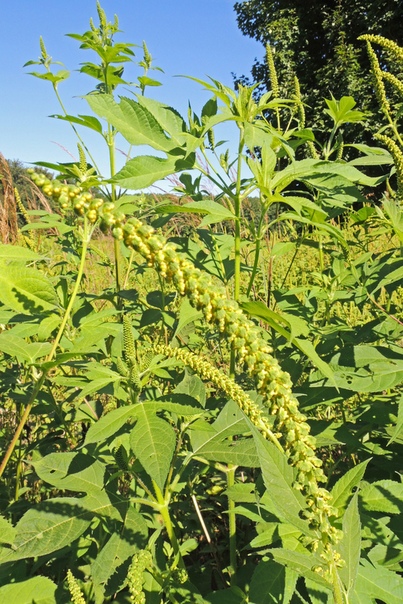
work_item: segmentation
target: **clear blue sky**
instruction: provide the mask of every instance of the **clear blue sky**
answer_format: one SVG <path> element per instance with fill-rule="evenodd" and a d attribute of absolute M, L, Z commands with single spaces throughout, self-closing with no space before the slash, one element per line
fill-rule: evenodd
<path fill-rule="evenodd" d="M 65 36 L 66 33 L 82 33 L 88 29 L 91 15 L 98 24 L 95 0 L 71 0 L 64 2 L 57 0 L 0 0 L 2 29 L 0 40 L 2 93 L 0 99 L 0 150 L 7 159 L 19 159 L 25 163 L 41 160 L 56 162 L 72 161 L 62 147 L 77 155 L 75 137 L 67 123 L 51 119 L 49 115 L 61 112 L 51 85 L 26 74 L 36 67 L 23 69 L 24 63 L 39 56 L 39 35 L 43 36 L 49 54 L 56 60 L 63 62 L 72 73 L 69 80 L 60 84 L 59 89 L 69 113 L 90 114 L 87 102 L 79 97 L 90 91 L 95 81 L 75 71 L 80 62 L 96 58 L 92 51 L 79 51 L 77 41 Z M 180 73 L 204 79 L 210 76 L 232 86 L 231 73 L 248 74 L 255 58 L 263 55 L 262 45 L 242 35 L 237 26 L 232 0 L 103 0 L 101 4 L 110 20 L 116 12 L 122 32 L 116 39 L 137 44 L 145 40 L 155 62 L 165 73 L 154 72 L 150 74 L 163 81 L 163 87 L 148 89 L 148 94 L 171 105 L 185 115 L 189 99 L 197 113 L 210 95 L 196 83 L 186 79 L 172 77 Z M 141 73 L 133 66 L 124 74 L 128 80 L 133 80 Z M 100 146 L 103 141 L 99 138 L 90 138 L 90 144 Z M 100 149 L 100 166 L 107 166 Z M 137 59 L 141 60 L 141 49 L 135 49 Z"/>

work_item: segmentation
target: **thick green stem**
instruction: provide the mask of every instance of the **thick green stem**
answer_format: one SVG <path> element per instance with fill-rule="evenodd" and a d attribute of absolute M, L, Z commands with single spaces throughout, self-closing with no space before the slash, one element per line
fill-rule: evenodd
<path fill-rule="evenodd" d="M 186 568 L 181 554 L 179 545 L 169 511 L 169 500 L 163 497 L 161 490 L 153 480 L 153 485 L 156 496 L 157 501 L 160 506 L 159 510 L 161 514 L 169 540 L 170 540 L 175 556 L 177 560 L 177 564 L 180 569 L 184 569 Z"/>
<path fill-rule="evenodd" d="M 236 527 L 236 521 L 235 502 L 228 496 L 228 506 L 229 528 L 229 552 L 230 556 L 229 569 L 231 587 L 236 584 L 237 558 L 237 550 Z M 227 489 L 230 489 L 235 483 L 235 473 L 236 467 L 229 467 L 227 474 Z"/>

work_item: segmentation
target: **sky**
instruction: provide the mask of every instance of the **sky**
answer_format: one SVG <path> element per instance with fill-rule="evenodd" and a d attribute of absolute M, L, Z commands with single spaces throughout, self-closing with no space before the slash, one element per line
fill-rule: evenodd
<path fill-rule="evenodd" d="M 26 68 L 22 67 L 28 60 L 37 60 L 40 54 L 39 37 L 43 37 L 48 52 L 55 61 L 61 61 L 71 73 L 70 78 L 59 85 L 59 91 L 69 114 L 90 114 L 88 103 L 81 97 L 93 89 L 95 80 L 78 72 L 79 64 L 95 58 L 95 53 L 78 49 L 80 43 L 64 34 L 81 33 L 89 29 L 90 16 L 97 25 L 96 0 L 70 0 L 66 2 L 55 0 L 0 0 L 0 18 L 2 23 L 0 41 L 0 79 L 2 86 L 0 101 L 0 152 L 8 159 L 18 159 L 27 165 L 35 161 L 68 162 L 77 157 L 76 138 L 68 123 L 48 117 L 61 112 L 51 84 L 28 75 L 37 66 Z M 183 74 L 206 80 L 210 76 L 228 86 L 233 84 L 232 71 L 238 75 L 249 74 L 255 58 L 261 59 L 264 51 L 262 45 L 242 34 L 237 26 L 232 0 L 103 0 L 101 4 L 109 20 L 117 13 L 122 33 L 116 36 L 116 41 L 129 42 L 140 45 L 145 41 L 156 65 L 164 70 L 163 74 L 157 71 L 148 73 L 163 82 L 162 87 L 148 88 L 148 95 L 172 106 L 185 116 L 189 101 L 197 114 L 211 95 L 198 84 L 186 78 L 174 77 Z M 107 171 L 107 152 L 100 137 L 85 134 L 85 140 L 95 154 L 102 170 Z M 141 72 L 137 66 L 126 67 L 124 78 L 133 81 Z M 230 147 L 235 144 L 236 126 L 234 131 L 226 129 L 220 138 L 228 139 Z M 137 61 L 142 59 L 142 48 L 134 48 Z M 121 89 L 121 94 L 130 96 L 125 90 Z M 124 155 L 120 154 L 120 163 L 124 162 Z"/>

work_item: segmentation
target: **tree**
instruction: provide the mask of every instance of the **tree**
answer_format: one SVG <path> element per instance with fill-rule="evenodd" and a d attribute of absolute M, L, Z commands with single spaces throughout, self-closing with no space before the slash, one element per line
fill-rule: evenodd
<path fill-rule="evenodd" d="M 399 0 L 366 0 L 353 2 L 345 0 L 332 0 L 324 2 L 317 0 L 248 0 L 234 4 L 238 25 L 243 34 L 270 45 L 274 53 L 281 94 L 292 93 L 294 74 L 298 77 L 307 109 L 308 124 L 321 126 L 322 99 L 327 98 L 332 94 L 337 98 L 347 95 L 354 97 L 360 109 L 372 112 L 376 121 L 379 111 L 373 89 L 365 45 L 356 39 L 362 34 L 375 33 L 403 45 L 403 3 Z M 259 91 L 263 92 L 271 88 L 270 76 L 266 61 L 256 61 L 251 70 L 253 82 L 260 82 Z M 236 78 L 238 82 L 251 83 L 249 78 L 243 76 Z"/>

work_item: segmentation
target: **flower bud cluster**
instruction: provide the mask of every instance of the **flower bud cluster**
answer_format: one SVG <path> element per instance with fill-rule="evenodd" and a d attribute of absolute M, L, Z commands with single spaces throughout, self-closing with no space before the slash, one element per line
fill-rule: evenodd
<path fill-rule="evenodd" d="M 72 573 L 70 569 L 67 572 L 67 582 L 72 604 L 86 604 L 82 593 L 77 581 Z"/>
<path fill-rule="evenodd" d="M 146 598 L 143 590 L 144 580 L 143 574 L 145 569 L 152 566 L 152 557 L 149 551 L 145 550 L 141 550 L 133 556 L 131 565 L 128 570 L 127 578 L 130 595 L 130 600 L 135 604 L 145 604 Z"/>
<path fill-rule="evenodd" d="M 207 322 L 216 325 L 221 333 L 225 334 L 235 350 L 239 362 L 255 380 L 256 388 L 273 421 L 272 433 L 281 435 L 279 439 L 291 463 L 297 469 L 297 478 L 294 486 L 306 496 L 308 505 L 307 517 L 312 527 L 320 532 L 325 545 L 338 539 L 337 531 L 330 525 L 329 516 L 335 514 L 330 502 L 331 497 L 326 489 L 319 487 L 318 483 L 325 481 L 321 460 L 315 455 L 315 439 L 309 434 L 310 429 L 305 416 L 300 412 L 296 398 L 292 394 L 290 376 L 282 371 L 276 359 L 271 356 L 271 350 L 260 334 L 260 330 L 243 312 L 235 301 L 227 299 L 225 289 L 215 284 L 210 276 L 197 269 L 188 259 L 176 251 L 173 244 L 164 242 L 163 238 L 157 235 L 151 227 L 145 227 L 138 221 L 139 226 L 132 235 L 132 246 L 147 259 L 149 266 L 155 267 L 164 278 L 173 283 L 182 295 L 186 295 L 194 307 L 202 311 Z"/>
<path fill-rule="evenodd" d="M 203 359 L 198 355 L 182 348 L 173 348 L 167 345 L 158 344 L 154 346 L 154 351 L 158 354 L 163 354 L 164 356 L 176 358 L 192 369 L 203 379 L 212 383 L 234 401 L 250 420 L 261 432 L 266 439 L 270 440 L 283 451 L 283 449 L 278 440 L 282 434 L 274 434 L 269 420 L 259 407 L 237 383 L 231 378 L 215 367 L 209 362 Z"/>
<path fill-rule="evenodd" d="M 33 169 L 29 169 L 28 171 L 33 182 L 47 195 L 53 198 L 59 205 L 62 210 L 73 210 L 77 216 L 85 216 L 90 223 L 95 224 L 100 218 L 100 227 L 102 231 L 107 232 L 110 228 L 114 237 L 118 239 L 123 239 L 122 229 L 121 228 L 126 219 L 125 215 L 121 212 L 115 210 L 115 204 L 93 196 L 91 192 L 82 190 L 83 188 L 74 184 L 66 184 L 56 179 L 51 180 L 41 173 L 36 173 Z"/>
<path fill-rule="evenodd" d="M 390 115 L 391 109 L 389 102 L 387 98 L 384 84 L 383 79 L 383 73 L 379 63 L 377 55 L 372 47 L 370 41 L 364 36 L 359 39 L 367 39 L 367 51 L 370 63 L 374 84 L 375 91 L 378 102 L 382 110 L 387 117 Z"/>
<path fill-rule="evenodd" d="M 396 172 L 397 182 L 397 195 L 400 200 L 403 200 L 403 153 L 402 151 L 395 141 L 388 136 L 384 135 L 378 133 L 374 135 L 376 139 L 383 143 L 388 150 L 392 157 L 394 162 Z"/>

